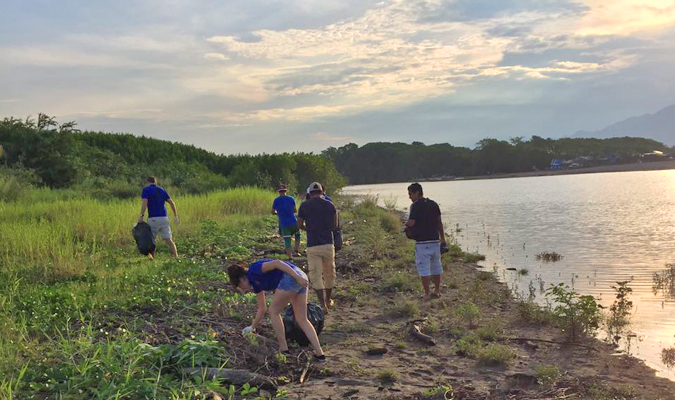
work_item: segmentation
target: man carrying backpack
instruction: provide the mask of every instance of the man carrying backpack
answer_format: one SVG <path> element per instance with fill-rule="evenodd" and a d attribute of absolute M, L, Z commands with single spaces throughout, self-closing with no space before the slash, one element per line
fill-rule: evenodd
<path fill-rule="evenodd" d="M 161 237 L 169 246 L 173 257 L 177 257 L 178 255 L 176 246 L 172 238 L 172 234 L 169 221 L 166 210 L 165 203 L 169 204 L 174 215 L 174 223 L 178 225 L 179 221 L 176 205 L 165 190 L 157 185 L 157 177 L 147 177 L 147 186 L 143 189 L 141 197 L 142 199 L 140 216 L 138 222 L 143 222 L 146 208 L 148 212 L 148 218 L 147 222 L 150 226 L 152 230 L 153 240 L 159 234 Z"/>
<path fill-rule="evenodd" d="M 441 263 L 441 249 L 446 247 L 445 235 L 438 204 L 432 200 L 424 197 L 422 187 L 419 183 L 413 183 L 408 188 L 409 197 L 412 202 L 409 218 L 406 224 L 406 233 L 416 241 L 415 252 L 415 261 L 424 291 L 424 299 L 429 300 L 432 296 L 436 298 L 440 297 L 441 276 L 443 271 Z M 434 293 L 430 295 L 430 281 L 434 283 Z"/>

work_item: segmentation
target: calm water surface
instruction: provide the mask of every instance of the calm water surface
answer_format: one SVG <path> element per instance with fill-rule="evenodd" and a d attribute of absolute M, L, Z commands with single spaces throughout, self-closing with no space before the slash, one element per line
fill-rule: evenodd
<path fill-rule="evenodd" d="M 581 293 L 594 295 L 604 306 L 610 306 L 616 297 L 612 287 L 618 281 L 630 280 L 634 291 L 630 298 L 634 302 L 633 331 L 638 335 L 630 344 L 630 352 L 658 370 L 660 375 L 675 380 L 675 373 L 667 370 L 660 360 L 661 349 L 675 345 L 675 298 L 653 291 L 653 274 L 665 270 L 666 264 L 675 262 L 675 171 L 650 171 L 485 180 L 423 183 L 425 195 L 439 203 L 445 223 L 464 249 L 486 255 L 487 259 L 480 264 L 489 269 L 496 267 L 502 280 L 527 298 L 531 281 L 536 290 L 537 300 L 544 301 L 541 289 L 564 281 Z M 395 197 L 399 208 L 407 209 L 410 204 L 406 190 L 408 183 L 347 187 L 345 193 L 379 195 L 380 202 Z M 537 261 L 535 255 L 544 251 L 554 251 L 565 256 L 562 261 L 551 263 Z M 506 268 L 529 269 L 529 275 L 522 277 Z"/>

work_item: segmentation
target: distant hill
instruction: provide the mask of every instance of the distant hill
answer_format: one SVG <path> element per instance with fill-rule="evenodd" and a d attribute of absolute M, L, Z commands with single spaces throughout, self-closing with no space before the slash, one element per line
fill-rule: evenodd
<path fill-rule="evenodd" d="M 609 126 L 601 130 L 591 132 L 587 131 L 578 131 L 573 137 L 584 137 L 601 138 L 622 137 L 626 136 L 635 137 L 641 137 L 653 139 L 671 146 L 675 145 L 675 105 L 671 105 L 661 110 L 654 114 L 646 114 L 641 116 L 629 118 L 625 120 Z"/>

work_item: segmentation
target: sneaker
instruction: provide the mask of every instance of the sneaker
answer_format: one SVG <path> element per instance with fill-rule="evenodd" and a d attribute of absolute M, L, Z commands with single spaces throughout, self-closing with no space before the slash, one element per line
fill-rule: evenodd
<path fill-rule="evenodd" d="M 325 355 L 318 355 L 314 354 L 313 357 L 314 361 L 320 364 L 323 364 L 327 362 Z"/>

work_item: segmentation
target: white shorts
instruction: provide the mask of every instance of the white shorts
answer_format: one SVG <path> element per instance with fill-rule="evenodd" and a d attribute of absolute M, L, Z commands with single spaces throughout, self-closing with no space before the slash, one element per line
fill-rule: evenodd
<path fill-rule="evenodd" d="M 159 234 L 162 239 L 172 239 L 172 234 L 168 217 L 151 217 L 153 218 L 148 218 L 147 222 L 150 226 L 152 231 L 153 239 Z"/>
<path fill-rule="evenodd" d="M 423 277 L 441 275 L 443 271 L 441 263 L 440 242 L 428 242 L 426 243 L 417 243 L 415 247 L 415 260 L 418 271 L 418 276 Z"/>

